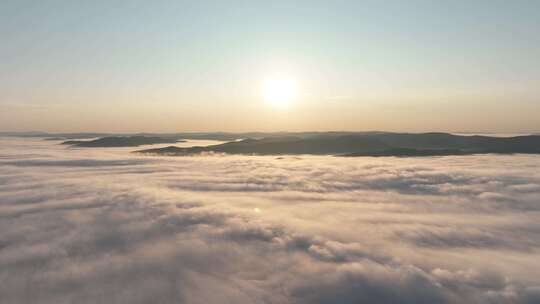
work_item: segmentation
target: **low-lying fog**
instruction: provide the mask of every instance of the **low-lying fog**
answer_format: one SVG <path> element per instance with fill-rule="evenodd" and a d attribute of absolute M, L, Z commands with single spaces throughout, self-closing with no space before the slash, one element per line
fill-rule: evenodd
<path fill-rule="evenodd" d="M 490 155 L 413 158 L 345 158 L 326 156 L 277 157 L 237 156 L 153 157 L 129 153 L 137 148 L 70 148 L 53 141 L 34 139 L 0 138 L 0 303 L 380 303 L 540 303 L 540 155 Z"/>

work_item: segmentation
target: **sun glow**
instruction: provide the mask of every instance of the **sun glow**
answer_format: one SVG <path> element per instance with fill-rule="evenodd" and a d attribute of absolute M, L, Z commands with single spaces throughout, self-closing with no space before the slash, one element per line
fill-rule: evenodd
<path fill-rule="evenodd" d="M 264 98 L 270 105 L 282 107 L 289 105 L 298 95 L 298 90 L 297 83 L 293 79 L 285 78 L 273 78 L 265 81 L 262 86 L 262 94 Z"/>

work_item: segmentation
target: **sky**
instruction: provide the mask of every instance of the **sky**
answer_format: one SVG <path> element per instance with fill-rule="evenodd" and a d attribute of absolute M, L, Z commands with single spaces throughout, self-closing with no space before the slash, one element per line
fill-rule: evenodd
<path fill-rule="evenodd" d="M 293 1 L 11 1 L 0 0 L 0 131 L 21 131 L 36 130 L 56 132 L 76 131 L 125 132 L 229 131 L 274 131 L 377 130 L 414 132 L 431 131 L 467 132 L 540 132 L 540 1 Z M 261 87 L 270 79 L 293 81 L 296 93 L 280 106 L 269 103 Z"/>

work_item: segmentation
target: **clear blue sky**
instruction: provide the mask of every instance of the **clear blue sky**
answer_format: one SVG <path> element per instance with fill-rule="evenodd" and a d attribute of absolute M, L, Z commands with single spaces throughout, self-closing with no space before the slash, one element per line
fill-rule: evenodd
<path fill-rule="evenodd" d="M 181 1 L 0 1 L 0 130 L 97 131 L 156 131 L 347 130 L 540 132 L 540 1 Z M 284 108 L 273 107 L 264 102 L 259 86 L 269 77 L 285 77 L 296 82 L 299 94 Z"/>

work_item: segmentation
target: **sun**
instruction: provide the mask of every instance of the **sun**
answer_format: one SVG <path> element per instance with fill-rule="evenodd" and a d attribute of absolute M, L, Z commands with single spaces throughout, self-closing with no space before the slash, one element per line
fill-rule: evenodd
<path fill-rule="evenodd" d="M 297 97 L 298 93 L 298 87 L 296 81 L 290 78 L 270 78 L 263 82 L 262 87 L 262 95 L 269 104 L 273 106 L 283 107 L 287 106 Z"/>

